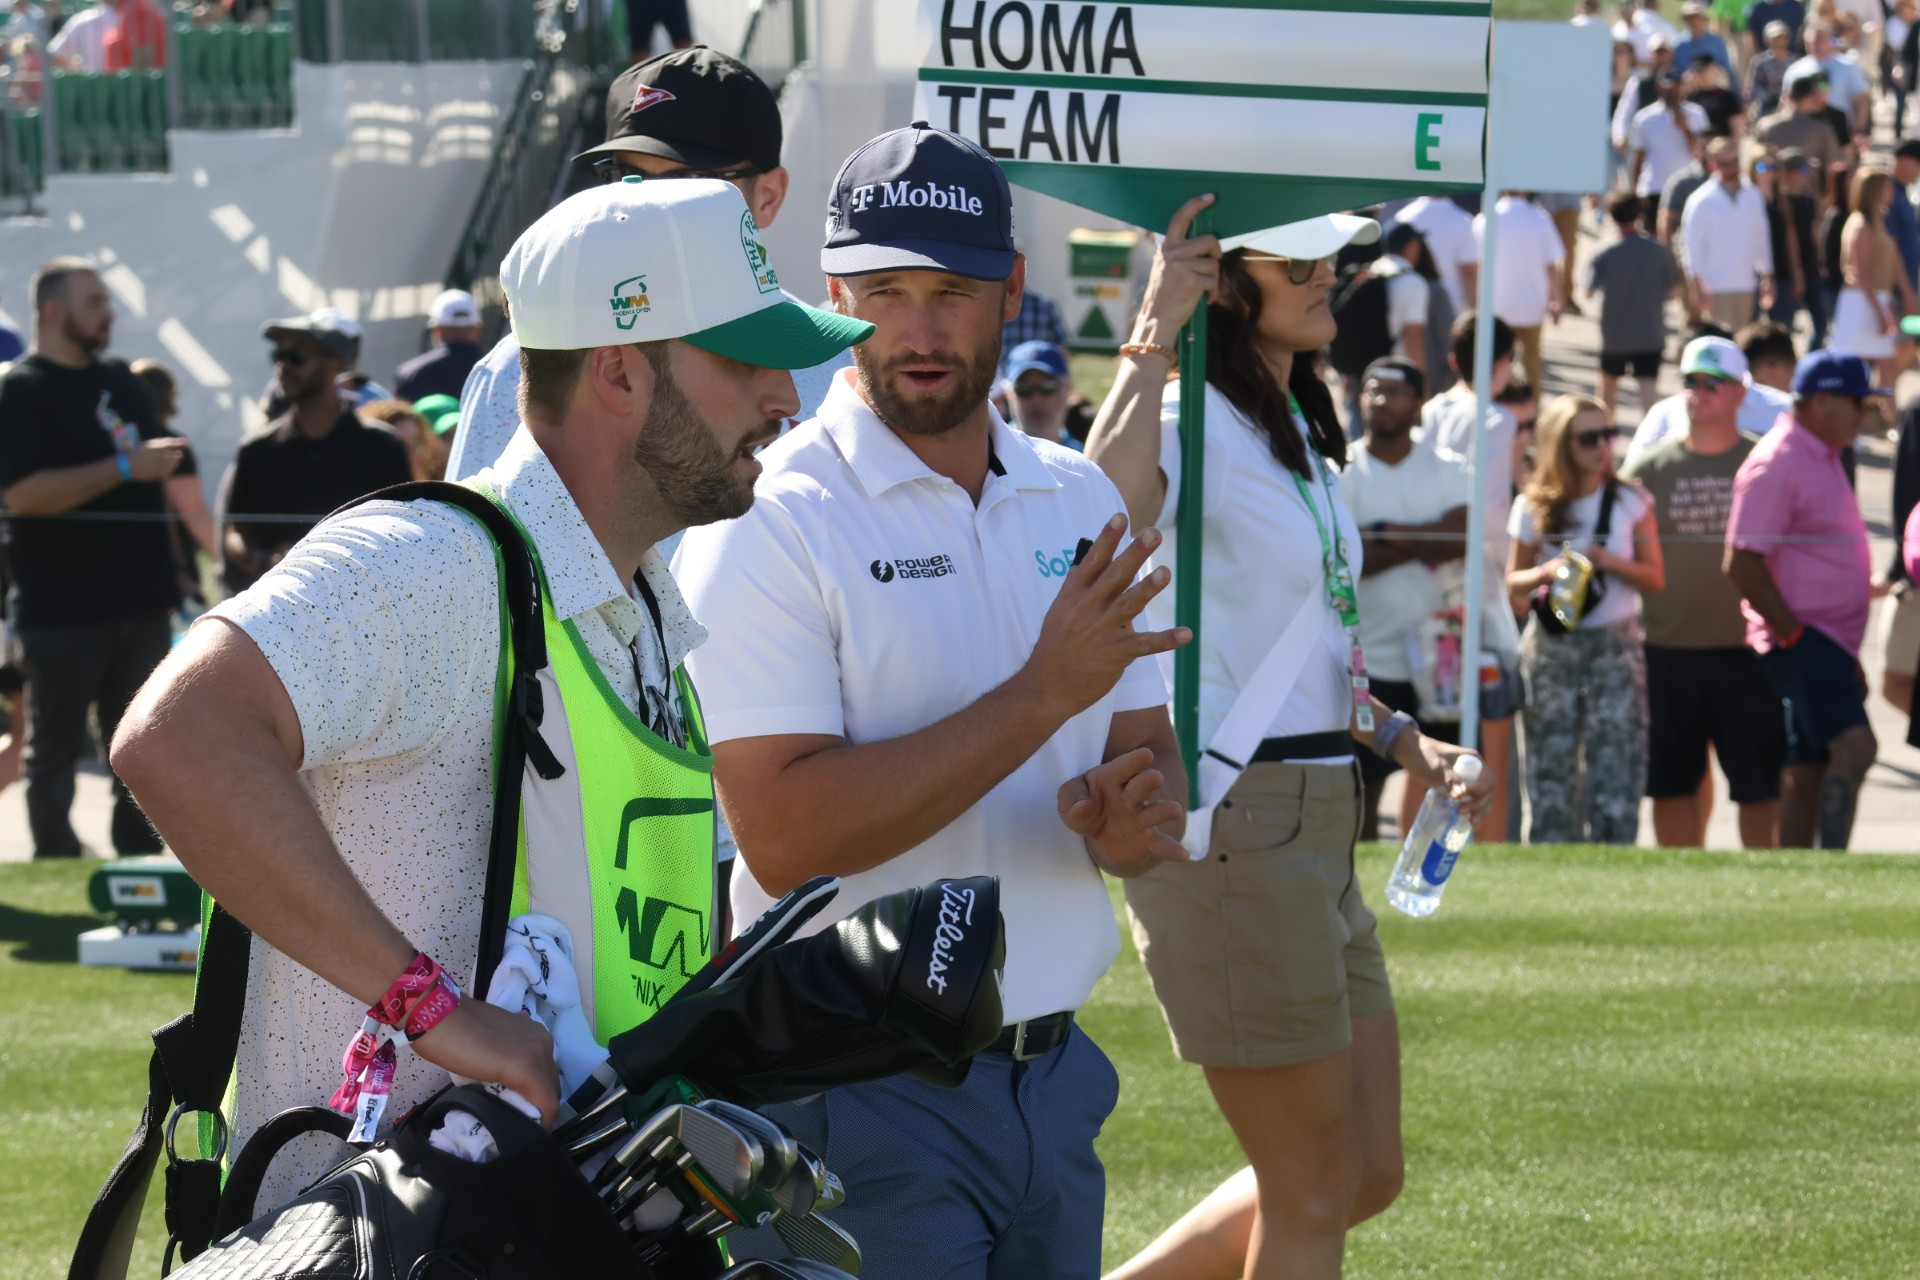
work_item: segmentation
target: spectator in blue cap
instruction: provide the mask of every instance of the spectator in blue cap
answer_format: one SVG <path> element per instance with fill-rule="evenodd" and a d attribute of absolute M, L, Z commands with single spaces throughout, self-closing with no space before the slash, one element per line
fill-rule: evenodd
<path fill-rule="evenodd" d="M 1065 351 L 1051 342 L 1029 341 L 1014 347 L 1006 359 L 1003 386 L 1006 394 L 1009 418 L 1026 434 L 1082 452 L 1084 443 L 1067 429 L 1073 402 L 1073 380 Z"/>
<path fill-rule="evenodd" d="M 811 875 L 835 874 L 843 885 L 816 928 L 880 895 L 945 876 L 998 875 L 1006 934 L 1002 1034 L 954 1089 L 903 1076 L 831 1089 L 819 1100 L 768 1109 L 803 1142 L 828 1155 L 849 1193 L 833 1217 L 860 1241 L 868 1276 L 1095 1277 L 1100 1267 L 1105 1178 L 1093 1143 L 1117 1098 L 1117 1074 L 1074 1016 L 1119 949 L 1102 870 L 1129 877 L 1186 854 L 1176 841 L 1186 783 L 1153 654 L 1176 648 L 1188 632 L 1135 630 L 1135 620 L 1171 578 L 1165 569 L 1140 576 L 1160 536 L 1142 527 L 1125 550 L 1122 496 L 1090 460 L 1013 428 L 988 406 L 1000 365 L 1003 324 L 1019 311 L 1024 282 L 1006 175 L 979 145 L 922 122 L 880 136 L 853 153 L 834 182 L 821 261 L 836 309 L 878 326 L 812 418 L 765 451 L 759 500 L 744 518 L 688 533 L 674 571 L 710 636 L 690 668 L 705 707 L 716 780 L 744 865 L 731 882 L 736 919 L 750 919 Z M 785 1256 L 783 1244 L 763 1231 L 741 1233 L 738 1257 Z"/>

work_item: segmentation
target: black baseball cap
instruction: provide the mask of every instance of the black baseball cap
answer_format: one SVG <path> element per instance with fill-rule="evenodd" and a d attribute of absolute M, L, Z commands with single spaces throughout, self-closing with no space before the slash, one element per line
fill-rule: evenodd
<path fill-rule="evenodd" d="M 658 55 L 629 67 L 612 82 L 607 103 L 607 140 L 573 158 L 591 163 L 598 156 L 622 153 L 649 154 L 703 169 L 723 169 L 744 164 L 763 171 L 779 167 L 783 140 L 782 120 L 772 91 L 745 63 L 704 45 Z"/>
<path fill-rule="evenodd" d="M 919 121 L 870 140 L 850 156 L 838 173 L 830 197 L 827 238 L 821 253 L 821 271 L 830 276 L 849 276 L 905 269 L 935 270 L 983 280 L 1001 281 L 1011 276 L 1016 255 L 1011 198 L 1007 178 L 998 163 L 975 142 Z"/>

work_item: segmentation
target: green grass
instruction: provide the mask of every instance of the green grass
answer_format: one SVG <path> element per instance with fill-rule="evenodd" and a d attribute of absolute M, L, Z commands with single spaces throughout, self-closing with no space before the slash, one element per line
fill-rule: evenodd
<path fill-rule="evenodd" d="M 1403 1039 L 1408 1187 L 1393 1211 L 1356 1231 L 1349 1253 L 1353 1275 L 1476 1277 L 1863 1277 L 1920 1275 L 1920 1225 L 1910 1207 L 1920 1165 L 1920 1107 L 1913 1086 L 1915 992 L 1912 921 L 1920 904 L 1920 863 L 1889 856 L 1689 854 L 1628 850 L 1474 848 L 1436 917 L 1416 923 L 1382 907 L 1382 933 L 1396 987 Z M 1099 988 L 1085 1021 L 1122 1066 L 1122 1100 L 1102 1142 L 1110 1179 L 1107 1237 L 1109 1265 L 1129 1255 L 1242 1162 L 1195 1069 L 1174 1064 L 1139 964 L 1130 950 Z M 1364 850 L 1362 880 L 1377 905 L 1390 854 Z"/>
<path fill-rule="evenodd" d="M 81 968 L 76 963 L 76 934 L 101 922 L 88 910 L 85 886 L 92 862 L 0 866 L 0 1278 L 63 1276 L 84 1214 L 130 1134 L 144 1102 L 151 1030 L 191 1005 L 191 977 Z M 156 1175 L 130 1275 L 142 1280 L 158 1275 L 163 1232 Z"/>
<path fill-rule="evenodd" d="M 1394 1210 L 1354 1234 L 1350 1273 L 1360 1276 L 1794 1278 L 1920 1276 L 1920 1220 L 1910 1205 L 1920 1178 L 1920 1100 L 1915 1097 L 1915 918 L 1920 915 L 1920 861 L 1877 856 L 1474 848 L 1438 916 L 1423 922 L 1382 914 L 1404 1032 L 1408 1189 Z M 84 927 L 84 866 L 0 866 L 0 1193 L 0 1278 L 60 1273 L 82 1214 L 129 1131 L 145 1081 L 146 1031 L 187 1006 L 188 979 L 77 969 L 71 937 Z M 1100 987 L 1084 1018 L 1120 1067 L 1124 1091 L 1101 1146 L 1109 1171 L 1108 1262 L 1135 1251 L 1241 1162 L 1194 1069 L 1174 1061 L 1142 970 L 1129 950 Z M 134 1276 L 156 1274 L 158 1207 L 151 1203 Z M 1386 877 L 1388 851 L 1368 848 L 1361 861 L 1371 901 Z"/>

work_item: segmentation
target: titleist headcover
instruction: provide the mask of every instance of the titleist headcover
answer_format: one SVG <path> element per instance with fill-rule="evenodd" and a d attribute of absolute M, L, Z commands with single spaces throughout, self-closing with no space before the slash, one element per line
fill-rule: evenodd
<path fill-rule="evenodd" d="M 683 1074 L 711 1095 L 755 1106 L 807 1097 L 834 1086 L 911 1072 L 945 1084 L 963 1080 L 971 1058 L 994 1042 L 1002 1028 L 1000 981 L 1005 945 L 997 876 L 940 881 L 875 900 L 819 934 L 775 947 L 709 989 L 669 1000 L 649 1021 L 610 1040 L 609 1059 L 629 1088 L 643 1090 L 669 1074 Z"/>

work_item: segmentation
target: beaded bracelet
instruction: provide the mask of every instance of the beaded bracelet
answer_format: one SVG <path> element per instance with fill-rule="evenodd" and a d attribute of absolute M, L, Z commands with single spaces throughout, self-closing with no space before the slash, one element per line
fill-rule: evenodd
<path fill-rule="evenodd" d="M 1175 360 L 1177 354 L 1173 348 L 1162 344 L 1130 342 L 1121 345 L 1118 350 L 1122 358 L 1143 355 L 1158 355 L 1170 361 Z"/>

